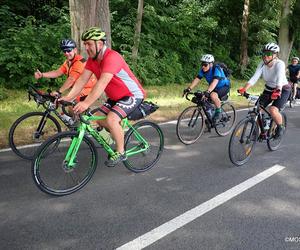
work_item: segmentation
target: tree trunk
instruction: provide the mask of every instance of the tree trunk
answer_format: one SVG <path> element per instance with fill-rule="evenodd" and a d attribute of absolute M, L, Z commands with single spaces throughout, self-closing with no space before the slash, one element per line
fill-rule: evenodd
<path fill-rule="evenodd" d="M 244 0 L 244 6 L 242 22 L 241 29 L 241 41 L 240 50 L 241 48 L 240 61 L 241 73 L 242 75 L 244 71 L 248 65 L 249 61 L 248 54 L 248 34 L 249 30 L 248 26 L 249 14 L 250 0 Z"/>
<path fill-rule="evenodd" d="M 137 17 L 136 22 L 135 32 L 134 39 L 134 43 L 132 49 L 132 56 L 133 64 L 136 64 L 137 59 L 138 51 L 140 40 L 141 28 L 142 22 L 143 8 L 144 4 L 144 0 L 139 0 L 138 3 Z"/>
<path fill-rule="evenodd" d="M 82 42 L 80 38 L 83 31 L 84 31 L 90 27 L 94 26 L 99 27 L 105 31 L 107 36 L 107 43 L 108 47 L 111 47 L 111 38 L 110 17 L 109 4 L 109 0 L 69 0 L 69 4 L 71 24 L 71 30 L 72 38 L 76 41 L 79 52 L 86 57 L 86 53 Z"/>
<path fill-rule="evenodd" d="M 280 52 L 279 56 L 285 63 L 287 66 L 289 57 L 292 48 L 294 39 L 294 35 L 292 31 L 289 26 L 289 18 L 292 11 L 291 10 L 291 1 L 289 0 L 282 0 L 282 5 L 280 22 L 279 35 L 279 39 Z"/>

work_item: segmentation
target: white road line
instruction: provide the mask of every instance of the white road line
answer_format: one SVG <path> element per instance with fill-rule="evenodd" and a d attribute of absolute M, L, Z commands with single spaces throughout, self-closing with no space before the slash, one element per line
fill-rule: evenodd
<path fill-rule="evenodd" d="M 268 178 L 277 173 L 285 168 L 285 166 L 275 165 L 270 168 L 249 179 L 226 191 L 205 202 L 194 208 L 184 213 L 165 223 L 143 235 L 117 248 L 116 250 L 133 250 L 142 249 L 150 245 L 178 229 L 189 223 L 213 209 L 219 206 L 238 195 L 252 187 Z"/>

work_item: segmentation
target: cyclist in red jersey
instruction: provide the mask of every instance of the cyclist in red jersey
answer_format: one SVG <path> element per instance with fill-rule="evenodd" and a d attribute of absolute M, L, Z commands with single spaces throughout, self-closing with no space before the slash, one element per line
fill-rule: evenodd
<path fill-rule="evenodd" d="M 67 78 L 63 85 L 57 90 L 52 92 L 51 95 L 56 96 L 54 95 L 59 95 L 67 90 L 72 88 L 79 77 L 83 71 L 85 66 L 85 60 L 82 56 L 78 54 L 75 41 L 71 39 L 63 39 L 60 44 L 61 49 L 65 55 L 66 59 L 62 65 L 58 69 L 51 71 L 41 73 L 38 69 L 34 74 L 35 78 L 39 79 L 43 77 L 46 78 L 57 78 L 63 75 L 67 75 Z M 95 84 L 96 80 L 95 76 L 91 76 L 88 82 L 80 93 L 77 97 L 77 101 L 84 100 L 91 90 Z"/>
<path fill-rule="evenodd" d="M 136 109 L 142 102 L 145 96 L 145 92 L 141 85 L 121 55 L 117 52 L 111 49 L 106 46 L 106 34 L 99 27 L 91 27 L 82 34 L 81 38 L 84 42 L 85 48 L 89 57 L 84 70 L 82 74 L 77 81 L 75 86 L 69 94 L 65 97 L 60 99 L 68 101 L 72 101 L 85 85 L 90 76 L 94 73 L 98 81 L 90 93 L 84 101 L 78 103 L 74 108 L 75 113 L 80 113 L 84 111 L 89 107 L 100 97 L 103 92 L 108 96 L 108 100 L 100 107 L 102 114 L 107 116 L 106 120 L 98 121 L 99 125 L 108 129 L 116 143 L 116 153 L 106 161 L 106 165 L 111 167 L 122 161 L 127 159 L 124 149 L 124 132 L 119 122 Z"/>

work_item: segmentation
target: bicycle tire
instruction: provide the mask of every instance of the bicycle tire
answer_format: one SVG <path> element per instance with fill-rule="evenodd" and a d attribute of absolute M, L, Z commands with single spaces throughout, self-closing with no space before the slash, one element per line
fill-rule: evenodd
<path fill-rule="evenodd" d="M 50 114 L 47 115 L 45 125 L 42 124 L 43 119 L 47 114 L 44 112 L 30 112 L 18 118 L 12 125 L 9 131 L 9 145 L 15 154 L 24 159 L 28 160 L 32 160 L 38 146 L 42 144 L 45 140 L 57 133 L 61 131 L 61 126 L 55 117 Z M 41 126 L 41 130 L 42 131 L 38 132 L 39 126 Z"/>
<path fill-rule="evenodd" d="M 164 148 L 164 136 L 162 131 L 160 127 L 156 124 L 152 122 L 148 121 L 140 121 L 133 125 L 133 127 L 128 130 L 125 135 L 125 150 L 126 152 L 131 149 L 135 148 L 138 150 L 144 148 L 145 144 L 140 140 L 138 138 L 140 135 L 146 140 L 149 145 L 149 148 L 139 153 L 129 156 L 128 156 L 127 160 L 123 162 L 126 168 L 131 171 L 137 173 L 144 172 L 152 168 L 157 162 L 160 158 Z"/>
<path fill-rule="evenodd" d="M 225 136 L 229 134 L 233 129 L 235 124 L 236 118 L 236 112 L 234 106 L 228 102 L 224 102 L 221 106 L 221 112 L 219 121 L 215 123 L 215 129 L 216 133 L 220 136 Z"/>
<path fill-rule="evenodd" d="M 75 167 L 73 168 L 68 167 L 65 160 L 66 154 L 73 139 L 77 138 L 79 133 L 75 131 L 66 131 L 55 135 L 43 143 L 39 148 L 32 162 L 32 176 L 35 184 L 40 190 L 48 194 L 56 196 L 62 196 L 71 194 L 83 188 L 91 179 L 97 167 L 98 157 L 96 148 L 92 140 L 85 134 L 75 157 Z M 53 148 L 51 146 L 55 144 Z"/>
<path fill-rule="evenodd" d="M 283 138 L 283 136 L 280 137 L 275 139 L 274 136 L 276 131 L 277 125 L 273 120 L 272 118 L 270 125 L 270 127 L 268 131 L 268 135 L 267 144 L 268 148 L 270 151 L 274 151 L 278 149 L 280 146 L 282 142 Z M 285 113 L 284 112 L 280 112 L 282 116 L 283 122 L 285 129 L 284 134 L 285 134 L 287 126 L 287 117 Z"/>
<path fill-rule="evenodd" d="M 197 106 L 188 106 L 179 116 L 177 122 L 176 129 L 176 133 L 179 140 L 184 144 L 189 145 L 195 143 L 201 136 L 204 130 L 204 116 L 202 111 L 201 113 L 201 109 Z"/>
<path fill-rule="evenodd" d="M 230 160 L 234 165 L 239 166 L 240 166 L 248 162 L 254 150 L 257 140 L 258 136 L 258 132 L 259 130 L 257 124 L 254 119 L 250 118 L 247 117 L 240 121 L 235 127 L 231 135 L 229 145 L 229 156 Z"/>

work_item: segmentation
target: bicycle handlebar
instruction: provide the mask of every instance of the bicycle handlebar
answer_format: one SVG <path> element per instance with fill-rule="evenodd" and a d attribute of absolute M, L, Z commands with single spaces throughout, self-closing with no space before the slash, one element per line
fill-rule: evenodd
<path fill-rule="evenodd" d="M 71 115 L 70 114 L 66 109 L 67 106 L 71 106 L 73 107 L 78 103 L 75 101 L 71 101 L 71 102 L 63 100 L 59 100 L 58 103 L 60 103 L 62 105 L 62 109 L 65 114 L 71 117 L 73 116 Z M 78 114 L 78 116 L 81 122 L 85 123 L 86 124 L 91 124 L 87 120 L 83 118 L 83 114 Z M 89 111 L 91 110 L 89 109 L 87 109 L 84 113 L 88 115 L 90 115 Z"/>
<path fill-rule="evenodd" d="M 202 99 L 203 97 L 204 96 L 202 91 L 198 91 L 194 92 L 189 92 L 185 94 L 185 98 L 189 101 L 192 101 L 192 98 L 189 98 L 190 95 L 192 95 L 196 97 L 197 98 Z"/>

